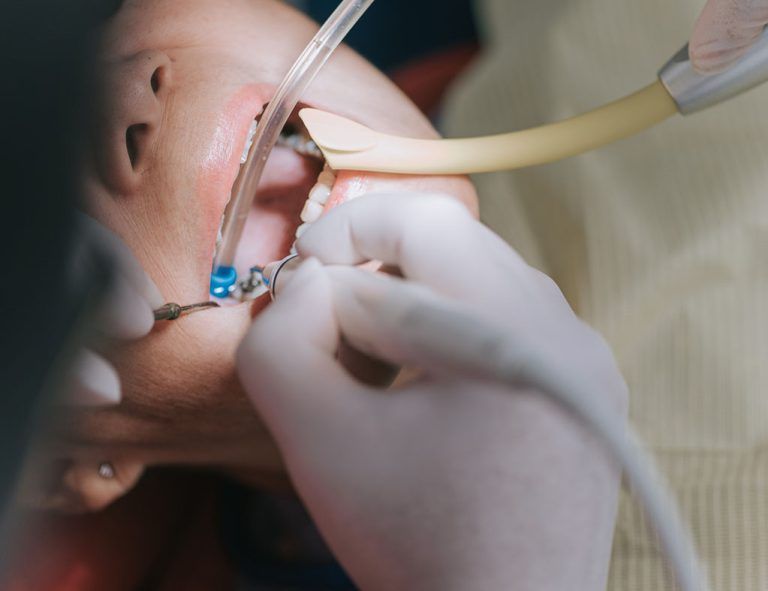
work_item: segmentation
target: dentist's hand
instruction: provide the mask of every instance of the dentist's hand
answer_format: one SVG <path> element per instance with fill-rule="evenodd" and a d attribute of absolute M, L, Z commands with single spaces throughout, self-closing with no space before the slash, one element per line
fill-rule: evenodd
<path fill-rule="evenodd" d="M 517 390 L 451 368 L 450 360 L 486 353 L 463 340 L 473 319 L 501 326 L 521 342 L 529 338 L 550 344 L 553 358 L 581 366 L 594 387 L 595 399 L 622 420 L 627 392 L 604 341 L 576 318 L 553 282 L 530 267 L 510 248 L 450 198 L 427 195 L 371 195 L 340 206 L 315 223 L 297 243 L 300 254 L 323 261 L 307 260 L 284 285 L 276 302 L 259 316 L 239 351 L 240 377 L 279 445 L 294 484 L 333 551 L 362 589 L 584 590 L 605 588 L 619 477 L 596 441 L 556 405 L 522 385 Z M 410 383 L 383 392 L 354 381 L 335 358 L 342 334 L 354 347 L 391 362 L 430 370 Z M 401 269 L 405 281 L 346 267 L 373 259 Z"/>
<path fill-rule="evenodd" d="M 99 308 L 89 320 L 84 342 L 65 372 L 63 385 L 55 401 L 70 410 L 85 410 L 95 407 L 118 405 L 121 399 L 120 379 L 113 365 L 97 352 L 98 342 L 103 339 L 131 340 L 144 336 L 151 330 L 154 322 L 152 310 L 162 305 L 162 296 L 127 246 L 118 236 L 89 216 L 76 214 L 78 244 L 67 272 L 70 285 L 91 281 L 95 256 L 106 257 L 113 270 L 112 283 Z M 119 477 L 94 478 L 100 464 L 71 467 L 71 458 L 58 456 L 62 452 L 56 442 L 52 445 L 43 437 L 39 437 L 29 456 L 17 490 L 17 501 L 27 507 L 71 512 L 95 509 L 82 503 L 81 495 L 73 495 L 73 489 L 83 489 L 82 482 L 90 482 L 90 497 L 97 499 L 102 507 L 118 496 L 140 477 L 141 471 L 132 467 L 121 466 Z"/>
<path fill-rule="evenodd" d="M 92 335 L 95 339 L 103 336 L 112 339 L 130 340 L 145 336 L 152 328 L 154 320 L 152 311 L 164 303 L 159 290 L 146 274 L 126 244 L 116 235 L 97 221 L 83 214 L 77 214 L 81 247 L 71 270 L 75 281 L 88 279 L 87 263 L 90 249 L 97 248 L 110 257 L 114 266 L 114 281 L 93 321 L 97 334 Z M 63 403 L 79 406 L 101 406 L 119 403 L 121 396 L 120 382 L 116 370 L 108 361 L 87 346 L 77 353 L 74 363 L 69 371 L 69 381 L 63 393 Z"/>
<path fill-rule="evenodd" d="M 715 73 L 726 69 L 738 60 L 758 38 L 768 23 L 768 0 L 708 0 L 695 26 L 690 42 L 690 54 L 694 68 L 703 73 Z"/>

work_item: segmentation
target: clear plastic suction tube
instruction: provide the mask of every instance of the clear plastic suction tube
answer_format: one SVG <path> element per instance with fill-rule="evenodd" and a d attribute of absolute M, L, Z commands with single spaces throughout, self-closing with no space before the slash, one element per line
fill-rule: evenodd
<path fill-rule="evenodd" d="M 334 51 L 374 0 L 343 0 L 315 36 L 294 64 L 279 87 L 261 119 L 250 151 L 233 189 L 233 195 L 226 211 L 222 232 L 222 238 L 214 260 L 211 290 L 214 295 L 225 295 L 226 283 L 234 284 L 236 277 L 233 267 L 233 262 L 248 214 L 269 155 L 274 147 L 281 131 L 298 102 L 301 96 Z M 223 293 L 213 293 L 215 283 Z"/>

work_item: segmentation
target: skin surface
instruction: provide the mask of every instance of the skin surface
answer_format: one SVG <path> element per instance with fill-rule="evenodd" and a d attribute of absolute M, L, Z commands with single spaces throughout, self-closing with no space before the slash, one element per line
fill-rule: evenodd
<path fill-rule="evenodd" d="M 208 300 L 209 277 L 217 229 L 236 174 L 247 129 L 317 27 L 287 6 L 268 0 L 128 0 L 105 29 L 97 93 L 103 107 L 95 111 L 92 144 L 83 161 L 87 212 L 122 237 L 168 300 L 184 304 Z M 102 350 L 118 369 L 123 383 L 123 403 L 111 409 L 62 411 L 52 428 L 44 453 L 61 461 L 49 491 L 39 501 L 46 506 L 70 510 L 96 510 L 130 490 L 146 466 L 175 464 L 209 466 L 263 486 L 285 482 L 284 472 L 274 444 L 253 410 L 235 376 L 235 350 L 253 318 L 267 303 L 262 300 L 192 315 L 175 322 L 158 325 L 149 336 L 131 344 L 104 342 Z M 303 99 L 306 104 L 335 112 L 385 132 L 428 138 L 436 136 L 426 119 L 386 78 L 350 50 L 342 48 L 329 62 Z M 263 189 L 259 191 L 241 249 L 240 267 L 279 259 L 289 249 L 301 206 L 318 171 L 292 153 L 274 153 Z M 393 189 L 450 193 L 474 208 L 475 194 L 467 179 L 456 177 L 396 177 L 342 173 L 334 189 L 333 201 L 370 191 Z M 106 480 L 97 476 L 98 463 L 109 460 L 116 468 L 116 479 Z"/>

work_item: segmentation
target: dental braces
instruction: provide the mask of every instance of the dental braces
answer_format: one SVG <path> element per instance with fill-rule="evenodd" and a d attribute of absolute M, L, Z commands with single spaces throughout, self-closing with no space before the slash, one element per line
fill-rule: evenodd
<path fill-rule="evenodd" d="M 281 132 L 277 142 L 277 146 L 285 147 L 291 149 L 300 155 L 319 160 L 325 160 L 322 152 L 315 142 L 306 134 L 290 125 L 287 125 Z"/>
<path fill-rule="evenodd" d="M 248 302 L 254 300 L 268 292 L 268 288 L 264 280 L 263 273 L 263 267 L 254 264 L 249 270 L 248 274 L 244 277 L 236 282 L 230 289 L 228 297 L 243 302 Z"/>

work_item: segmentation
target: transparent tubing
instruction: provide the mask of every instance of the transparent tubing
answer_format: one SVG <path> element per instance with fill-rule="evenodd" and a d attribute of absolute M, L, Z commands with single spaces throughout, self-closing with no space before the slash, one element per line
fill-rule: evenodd
<path fill-rule="evenodd" d="M 294 64 L 281 84 L 266 109 L 257 128 L 253 144 L 233 188 L 233 195 L 227 208 L 222 229 L 222 240 L 214 258 L 211 291 L 212 295 L 227 296 L 227 284 L 234 285 L 236 278 L 233 263 L 247 217 L 268 158 L 288 118 L 298 103 L 301 96 L 334 51 L 374 0 L 343 0 L 314 37 Z M 214 292 L 214 285 L 218 285 L 219 293 Z"/>

